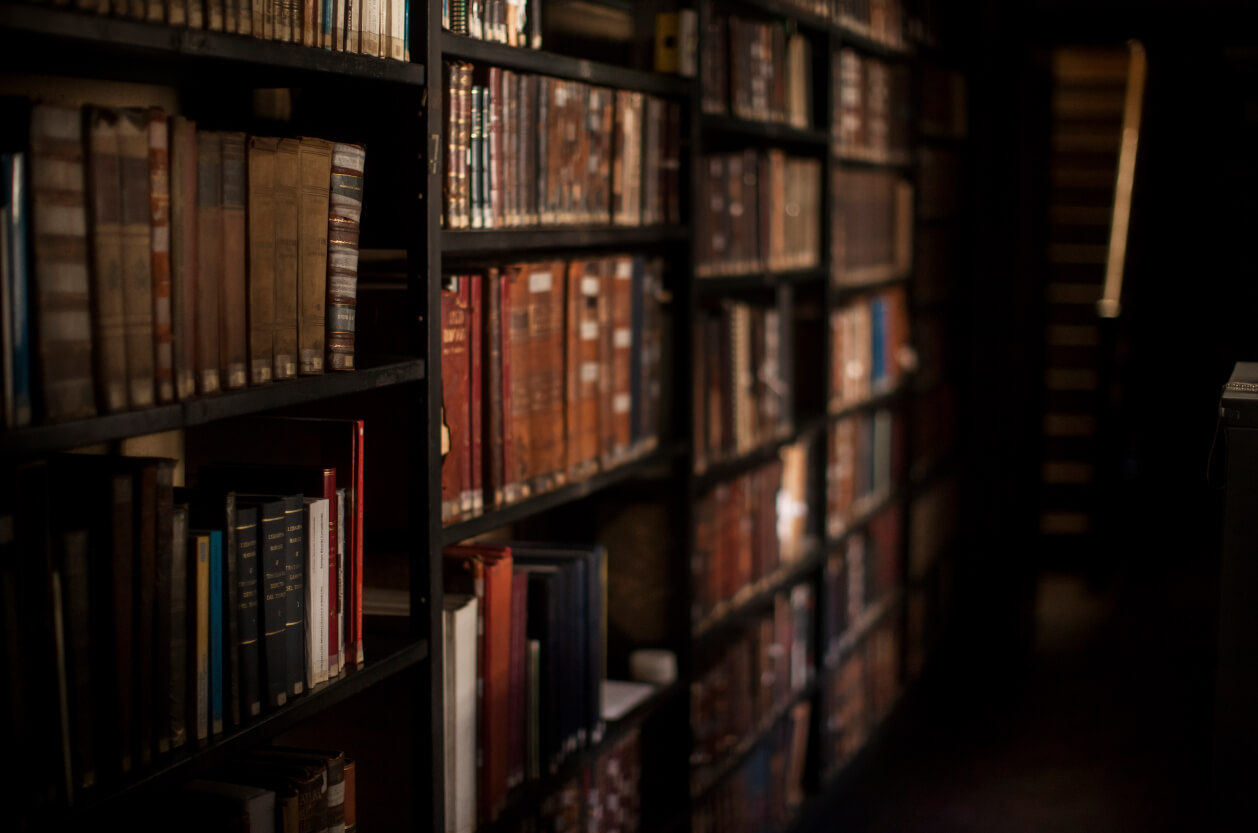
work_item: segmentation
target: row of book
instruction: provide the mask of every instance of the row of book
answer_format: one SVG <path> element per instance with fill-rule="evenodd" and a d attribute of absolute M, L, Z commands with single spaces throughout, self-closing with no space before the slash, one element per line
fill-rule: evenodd
<path fill-rule="evenodd" d="M 804 35 L 790 31 L 782 24 L 715 14 L 711 7 L 704 7 L 704 35 L 702 59 L 702 111 L 708 114 L 729 115 L 746 120 L 781 123 L 800 128 L 809 128 L 813 122 L 812 45 Z"/>
<path fill-rule="evenodd" d="M 875 517 L 867 527 L 848 536 L 841 546 L 827 557 L 825 579 L 829 603 L 823 614 L 823 631 L 826 639 L 825 664 L 832 668 L 842 658 L 842 649 L 862 627 L 869 614 L 878 612 L 878 605 L 888 600 L 898 585 L 902 571 L 899 566 L 899 551 L 901 514 L 898 506 L 892 506 Z"/>
<path fill-rule="evenodd" d="M 904 286 L 896 286 L 854 298 L 831 311 L 829 328 L 831 356 L 830 409 L 832 413 L 895 389 L 907 374 L 917 366 L 916 355 L 912 348 L 909 321 L 907 295 Z"/>
<path fill-rule="evenodd" d="M 861 412 L 840 419 L 830 426 L 829 461 L 827 476 L 827 529 L 831 536 L 841 535 L 860 516 L 879 500 L 891 493 L 904 479 L 906 429 L 902 413 L 881 407 L 873 412 Z"/>
<path fill-rule="evenodd" d="M 812 494 L 809 463 L 810 443 L 805 440 L 782 449 L 779 460 L 718 485 L 698 499 L 696 511 L 696 533 L 691 565 L 692 575 L 691 624 L 698 625 L 718 614 L 724 604 L 733 601 L 804 557 L 812 540 L 809 523 L 816 495 Z"/>
<path fill-rule="evenodd" d="M 601 741 L 603 734 L 602 690 L 605 673 L 606 552 L 602 546 L 514 543 L 471 543 L 444 550 L 445 607 L 443 620 L 446 747 L 444 776 L 448 830 L 461 831 L 494 821 L 506 806 L 509 791 L 523 784 L 555 773 L 563 762 L 583 748 Z"/>
<path fill-rule="evenodd" d="M 842 156 L 877 162 L 903 163 L 910 161 L 911 131 L 911 71 L 908 65 L 864 54 L 852 48 L 842 48 L 833 57 L 832 82 L 835 92 L 831 124 L 832 141 L 836 152 Z"/>
<path fill-rule="evenodd" d="M 680 136 L 681 104 L 639 92 L 598 87 L 586 83 L 460 62 L 446 62 L 444 70 L 445 141 L 446 145 L 443 220 L 446 229 L 478 229 L 609 224 L 635 226 L 681 222 Z"/>
<path fill-rule="evenodd" d="M 81 9 L 156 23 L 244 35 L 261 39 L 292 43 L 333 51 L 354 53 L 409 62 L 409 22 L 410 0 L 370 0 L 355 4 L 347 0 L 207 0 L 133 0 L 126 1 L 89 0 L 76 5 Z"/>
<path fill-rule="evenodd" d="M 890 171 L 837 166 L 832 172 L 831 265 L 833 282 L 840 286 L 859 286 L 906 275 L 910 269 L 913 250 L 914 192 L 911 183 Z"/>
<path fill-rule="evenodd" d="M 442 519 L 448 521 L 464 519 L 611 469 L 657 448 L 660 427 L 663 321 L 662 260 L 623 255 L 580 260 L 517 264 L 479 274 L 450 276 L 442 280 L 442 388 L 443 406 Z"/>
<path fill-rule="evenodd" d="M 753 620 L 733 639 L 725 645 L 715 662 L 691 684 L 690 702 L 692 739 L 691 762 L 692 784 L 699 787 L 750 738 L 772 725 L 810 683 L 814 671 L 813 616 L 813 590 L 810 584 L 802 583 L 774 597 L 772 610 Z"/>
<path fill-rule="evenodd" d="M 794 421 L 791 393 L 793 386 L 793 361 L 791 355 L 791 293 L 785 288 L 778 290 L 778 304 L 769 307 L 724 299 L 715 309 L 704 309 L 696 315 L 694 335 L 694 441 L 696 471 L 790 435 Z"/>
<path fill-rule="evenodd" d="M 357 830 L 358 763 L 340 750 L 268 746 L 252 750 L 220 775 L 191 780 L 181 785 L 153 816 L 163 815 L 168 825 L 172 811 L 193 833 L 219 833 L 230 829 L 250 833 L 285 833 L 289 831 L 343 831 L 353 833 Z"/>
<path fill-rule="evenodd" d="M 541 19 L 543 0 L 442 0 L 442 27 L 452 33 L 523 48 L 542 49 Z"/>
<path fill-rule="evenodd" d="M 820 159 L 791 156 L 778 149 L 707 155 L 701 160 L 700 191 L 695 207 L 696 277 L 707 277 L 812 268 L 820 264 L 823 182 Z"/>
<path fill-rule="evenodd" d="M 836 670 L 829 675 L 823 686 L 823 731 L 819 743 L 822 780 L 832 778 L 867 745 L 874 732 L 890 712 L 900 692 L 899 663 L 900 632 L 893 618 L 888 618 L 872 629 L 841 662 Z"/>
<path fill-rule="evenodd" d="M 157 109 L 75 108 L 39 104 L 30 109 L 30 151 L 4 155 L 5 209 L 3 292 L 4 378 L 9 428 L 29 424 L 36 391 L 42 392 L 42 417 L 51 422 L 148 407 L 196 395 L 354 367 L 354 317 L 364 157 L 363 147 L 311 138 L 275 138 L 197 129 L 196 122 Z"/>
<path fill-rule="evenodd" d="M 103 785 L 114 785 L 163 765 L 333 680 L 362 661 L 362 631 L 354 589 L 361 576 L 361 490 L 339 484 L 333 466 L 201 465 L 196 490 L 174 487 L 175 460 L 71 454 L 22 465 L 12 472 L 0 524 L 6 532 L 3 583 L 13 627 L 4 654 L 7 729 L 43 750 L 48 759 L 27 774 L 37 782 L 29 793 L 38 805 L 74 804 Z M 62 738 L 60 744 L 36 742 L 51 735 Z"/>
<path fill-rule="evenodd" d="M 804 801 L 804 776 L 810 733 L 811 703 L 805 701 L 795 704 L 788 714 L 771 728 L 764 742 L 757 746 L 733 773 L 697 802 L 691 815 L 691 830 L 695 833 L 778 833 L 787 829 L 795 811 Z"/>
<path fill-rule="evenodd" d="M 923 65 L 921 79 L 921 104 L 920 129 L 929 138 L 964 139 L 968 131 L 968 114 L 965 76 L 960 72 L 927 60 Z"/>

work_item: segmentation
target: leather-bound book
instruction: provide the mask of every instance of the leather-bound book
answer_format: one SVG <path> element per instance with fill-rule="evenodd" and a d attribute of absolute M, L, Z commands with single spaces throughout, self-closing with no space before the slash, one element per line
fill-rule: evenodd
<path fill-rule="evenodd" d="M 600 225 L 609 223 L 611 218 L 614 111 L 616 94 L 613 90 L 604 88 L 591 88 L 588 95 L 589 119 L 589 180 L 587 188 L 587 209 L 589 222 Z"/>
<path fill-rule="evenodd" d="M 290 696 L 298 696 L 305 691 L 305 623 L 306 613 L 305 584 L 306 580 L 305 562 L 306 558 L 304 512 L 302 494 L 284 496 L 284 520 L 286 533 L 285 550 L 285 586 L 286 608 L 285 621 L 287 670 L 286 675 L 286 689 Z"/>
<path fill-rule="evenodd" d="M 127 365 L 125 292 L 122 233 L 122 187 L 119 113 L 115 109 L 89 108 L 86 116 L 88 137 L 86 170 L 90 205 L 92 269 L 92 329 L 94 333 L 95 369 L 102 410 L 111 412 L 127 408 Z M 36 264 L 41 261 L 36 251 Z"/>
<path fill-rule="evenodd" d="M 303 45 L 309 47 L 317 46 L 316 36 L 317 9 L 322 5 L 314 0 L 300 0 L 300 37 L 295 39 Z"/>
<path fill-rule="evenodd" d="M 533 417 L 537 383 L 536 368 L 540 360 L 534 341 L 534 331 L 530 307 L 531 263 L 509 267 L 504 273 L 504 290 L 503 317 L 510 348 L 504 347 L 504 410 L 509 390 L 511 423 L 511 442 L 504 446 L 508 457 L 506 475 L 509 490 L 508 501 L 524 498 L 534 493 L 538 459 L 533 429 Z"/>
<path fill-rule="evenodd" d="M 357 793 L 357 765 L 354 759 L 346 757 L 343 766 L 344 788 L 344 833 L 357 833 L 356 797 Z"/>
<path fill-rule="evenodd" d="M 601 258 L 585 261 L 576 286 L 578 312 L 575 324 L 577 329 L 578 347 L 576 358 L 577 366 L 577 405 L 579 425 L 577 436 L 577 462 L 581 476 L 588 476 L 597 470 L 599 463 L 600 435 L 600 409 L 601 395 L 603 327 L 601 316 L 603 282 L 601 273 L 606 261 Z"/>
<path fill-rule="evenodd" d="M 209 556 L 209 714 L 210 732 L 212 736 L 220 736 L 224 729 L 224 702 L 226 683 L 224 676 L 224 626 L 223 559 L 223 529 L 208 530 L 210 543 Z"/>
<path fill-rule="evenodd" d="M 238 603 L 236 609 L 236 647 L 240 710 L 242 720 L 258 716 L 261 712 L 262 695 L 261 674 L 261 644 L 259 592 L 258 547 L 261 531 L 259 520 L 259 509 L 257 505 L 237 508 L 235 513 L 236 527 L 237 566 L 236 571 Z"/>
<path fill-rule="evenodd" d="M 57 519 L 53 535 L 54 614 L 60 620 L 59 627 L 54 629 L 62 656 L 59 675 L 64 681 L 64 697 L 69 721 L 64 727 L 69 736 L 69 780 L 67 794 L 73 797 L 93 788 L 97 782 L 92 719 L 93 683 L 91 672 L 91 623 L 89 619 L 89 534 L 81 517 Z"/>
<path fill-rule="evenodd" d="M 226 5 L 225 0 L 205 0 L 205 28 L 214 31 L 225 31 Z"/>
<path fill-rule="evenodd" d="M 513 571 L 511 587 L 511 605 L 507 764 L 507 788 L 512 789 L 523 783 L 525 774 L 527 708 L 527 602 L 528 574 Z"/>
<path fill-rule="evenodd" d="M 516 441 L 516 395 L 513 385 L 513 353 L 514 325 L 512 315 L 512 281 L 510 268 L 497 273 L 497 296 L 499 300 L 499 335 L 501 371 L 498 378 L 501 393 L 502 451 L 502 476 L 503 502 L 510 503 L 520 497 Z"/>
<path fill-rule="evenodd" d="M 188 626 L 189 670 L 188 683 L 189 731 L 190 739 L 203 743 L 209 736 L 210 724 L 209 686 L 210 664 L 210 535 L 204 531 L 188 530 L 188 603 L 189 611 Z"/>
<path fill-rule="evenodd" d="M 249 358 L 247 339 L 246 252 L 246 169 L 245 134 L 237 132 L 220 133 L 222 152 L 222 195 L 221 200 L 222 246 L 217 255 L 222 259 L 222 280 L 220 294 L 220 365 L 222 386 L 228 390 L 245 387 L 248 379 Z"/>
<path fill-rule="evenodd" d="M 465 435 L 469 428 L 468 398 L 470 389 L 468 381 L 470 351 L 468 343 L 467 313 L 460 288 L 463 277 L 447 276 L 442 279 L 441 302 L 441 326 L 442 340 L 441 363 L 442 393 L 441 421 L 442 485 L 442 521 L 452 521 L 462 516 Z"/>
<path fill-rule="evenodd" d="M 150 226 L 150 270 L 152 283 L 154 340 L 154 376 L 157 401 L 164 404 L 174 401 L 175 393 L 174 385 L 171 277 L 171 210 L 168 121 L 164 112 L 159 107 L 147 110 Z"/>
<path fill-rule="evenodd" d="M 121 196 L 122 278 L 128 402 L 131 408 L 151 407 L 154 403 L 154 359 L 155 345 L 153 319 L 150 186 L 148 158 L 148 111 L 124 108 L 118 116 L 118 138 Z"/>
<path fill-rule="evenodd" d="M 273 377 L 276 299 L 276 154 L 279 140 L 271 137 L 250 137 L 248 149 L 247 243 L 248 257 L 248 273 L 247 277 L 249 374 L 250 384 L 259 385 L 271 382 Z"/>
<path fill-rule="evenodd" d="M 195 123 L 177 115 L 169 120 L 170 162 L 170 286 L 173 371 L 176 397 L 185 399 L 195 394 L 195 382 L 197 271 L 199 265 L 198 244 L 197 184 L 198 154 Z"/>
<path fill-rule="evenodd" d="M 469 297 L 469 388 L 470 484 L 471 511 L 475 516 L 484 512 L 484 480 L 483 476 L 484 456 L 483 432 L 484 428 L 484 377 L 483 362 L 485 353 L 483 346 L 484 298 L 485 276 L 475 273 L 467 276 Z"/>
<path fill-rule="evenodd" d="M 565 305 L 563 329 L 564 335 L 564 410 L 565 442 L 564 468 L 569 479 L 574 481 L 580 477 L 579 452 L 580 415 L 578 410 L 579 348 L 580 341 L 579 320 L 579 296 L 580 282 L 585 266 L 583 261 L 572 261 L 567 264 L 568 275 L 565 285 Z"/>
<path fill-rule="evenodd" d="M 204 17 L 205 15 L 202 3 L 195 0 L 185 0 L 187 20 L 187 24 L 189 28 L 196 29 L 204 28 Z M 174 0 L 176 4 L 180 0 Z"/>
<path fill-rule="evenodd" d="M 503 332 L 502 319 L 502 281 L 497 268 L 491 268 L 483 279 L 481 298 L 484 309 L 484 344 L 482 352 L 483 389 L 482 396 L 484 436 L 482 442 L 483 503 L 490 509 L 504 504 L 504 416 L 502 381 Z"/>
<path fill-rule="evenodd" d="M 504 99 L 503 70 L 497 67 L 492 67 L 488 69 L 487 140 L 487 157 L 488 195 L 486 222 L 486 228 L 501 228 L 505 225 L 503 176 L 504 162 L 504 133 L 503 129 L 504 115 Z"/>
<path fill-rule="evenodd" d="M 188 508 L 186 504 L 175 504 L 171 509 L 171 559 L 169 566 L 170 601 L 168 610 L 169 620 L 166 629 L 168 640 L 165 646 L 159 644 L 159 650 L 164 648 L 168 656 L 165 666 L 166 673 L 157 680 L 163 691 L 163 697 L 167 702 L 167 732 L 172 752 L 182 749 L 188 743 L 188 670 L 189 648 L 187 626 L 189 611 L 188 580 Z"/>
<path fill-rule="evenodd" d="M 198 259 L 195 312 L 196 320 L 196 351 L 195 360 L 197 393 L 204 395 L 218 392 L 221 387 L 220 362 L 220 300 L 223 277 L 222 240 L 223 227 L 222 212 L 222 159 L 220 134 L 202 130 L 197 132 L 198 157 L 197 196 Z"/>
<path fill-rule="evenodd" d="M 273 374 L 275 380 L 295 379 L 298 371 L 298 357 L 299 235 L 299 151 L 301 144 L 298 139 L 279 139 L 276 152 L 275 197 L 274 207 L 275 233 L 274 239 L 275 251 L 274 359 Z"/>
<path fill-rule="evenodd" d="M 612 456 L 618 464 L 627 456 L 631 445 L 632 377 L 634 346 L 632 324 L 634 259 L 628 255 L 615 258 L 611 284 L 612 332 L 612 407 L 613 435 Z"/>
<path fill-rule="evenodd" d="M 327 367 L 331 370 L 354 370 L 355 320 L 355 303 L 357 292 L 360 221 L 362 205 L 365 150 L 361 145 L 338 143 L 333 146 L 328 226 L 327 307 Z"/>
<path fill-rule="evenodd" d="M 169 647 L 172 637 L 171 611 L 173 587 L 172 580 L 173 562 L 176 556 L 173 534 L 174 514 L 173 460 L 155 460 L 154 553 L 153 591 L 154 598 L 149 689 L 152 715 L 152 731 L 156 756 L 166 755 L 171 750 L 171 704 L 170 699 L 171 657 Z"/>
<path fill-rule="evenodd" d="M 329 198 L 331 175 L 332 144 L 325 140 L 306 137 L 300 140 L 299 161 L 298 247 L 298 372 L 303 375 L 323 373 L 325 348 L 327 277 L 327 241 Z"/>
<path fill-rule="evenodd" d="M 483 99 L 483 86 L 474 83 L 471 89 L 471 124 L 469 136 L 469 171 L 471 214 L 471 227 L 475 229 L 484 228 L 483 173 Z"/>
<path fill-rule="evenodd" d="M 258 519 L 257 562 L 260 657 L 260 674 L 262 699 L 267 709 L 285 705 L 289 697 L 286 629 L 287 603 L 287 534 L 285 518 L 285 501 L 277 499 L 255 499 L 237 496 L 237 518 L 245 510 L 256 511 Z"/>
<path fill-rule="evenodd" d="M 534 492 L 547 491 L 556 485 L 556 474 L 561 472 L 563 464 L 563 298 L 564 268 L 562 263 L 536 263 L 526 265 L 523 285 L 517 284 L 515 288 L 524 290 L 528 335 L 528 375 L 530 426 L 531 482 Z"/>
<path fill-rule="evenodd" d="M 613 284 L 616 259 L 609 257 L 603 259 L 599 268 L 600 287 L 598 309 L 599 332 L 598 417 L 598 443 L 600 468 L 605 471 L 613 467 L 614 425 L 613 397 L 614 391 L 613 366 L 614 300 Z"/>

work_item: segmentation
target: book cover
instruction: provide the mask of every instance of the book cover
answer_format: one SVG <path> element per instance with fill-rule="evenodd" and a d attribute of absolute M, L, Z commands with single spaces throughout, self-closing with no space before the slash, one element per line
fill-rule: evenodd
<path fill-rule="evenodd" d="M 354 370 L 355 320 L 355 305 L 358 275 L 359 228 L 362 206 L 365 157 L 365 149 L 360 145 L 338 143 L 333 146 L 328 224 L 327 309 L 327 330 L 328 370 Z"/>
<path fill-rule="evenodd" d="M 223 242 L 222 189 L 222 151 L 220 134 L 199 129 L 196 134 L 198 150 L 197 179 L 197 244 L 198 258 L 195 312 L 197 326 L 195 364 L 197 393 L 204 395 L 218 392 L 221 388 L 220 358 L 221 296 L 224 271 L 221 256 Z"/>
<path fill-rule="evenodd" d="M 471 443 L 467 442 L 470 428 L 469 402 L 470 388 L 468 379 L 470 354 L 468 339 L 470 331 L 463 287 L 465 278 L 461 276 L 447 276 L 442 278 L 441 301 L 442 354 L 442 403 L 441 410 L 442 430 L 442 522 L 453 521 L 463 516 L 464 473 L 466 468 L 470 473 L 470 461 L 465 458 Z"/>
<path fill-rule="evenodd" d="M 197 205 L 198 150 L 195 123 L 181 116 L 174 116 L 169 120 L 170 140 L 170 233 L 172 352 L 175 392 L 179 399 L 185 399 L 195 394 L 196 319 L 199 224 Z"/>
<path fill-rule="evenodd" d="M 302 143 L 296 139 L 279 139 L 276 152 L 274 220 L 275 270 L 274 336 L 273 341 L 274 359 L 273 376 L 277 381 L 296 378 L 298 371 L 298 322 L 299 264 L 299 150 Z"/>
<path fill-rule="evenodd" d="M 86 113 L 88 139 L 86 168 L 90 213 L 92 330 L 94 334 L 95 371 L 102 409 L 111 412 L 126 409 L 128 395 L 125 285 L 123 264 L 122 213 L 122 170 L 119 115 L 117 111 L 104 108 L 89 108 Z"/>
<path fill-rule="evenodd" d="M 154 373 L 156 398 L 159 403 L 169 403 L 175 400 L 173 349 L 171 276 L 171 210 L 169 132 L 167 116 L 159 107 L 147 110 L 150 225 L 151 230 L 150 243 L 154 333 Z"/>
<path fill-rule="evenodd" d="M 484 510 L 483 445 L 483 370 L 482 366 L 483 346 L 483 296 L 484 276 L 477 272 L 467 276 L 469 300 L 469 393 L 470 481 L 468 485 L 472 515 L 480 515 Z"/>
<path fill-rule="evenodd" d="M 150 177 L 148 161 L 148 111 L 129 108 L 121 110 L 117 121 L 121 196 L 121 237 L 124 332 L 126 346 L 127 400 L 131 408 L 145 408 L 154 405 L 154 338 L 151 236 Z"/>
<path fill-rule="evenodd" d="M 247 281 L 248 317 L 249 382 L 254 385 L 270 383 L 273 377 L 276 300 L 276 174 L 278 139 L 254 136 L 249 139 L 247 162 L 248 183 L 247 204 L 248 226 L 247 230 L 248 270 Z"/>
<path fill-rule="evenodd" d="M 262 709 L 261 656 L 260 605 L 259 543 L 261 532 L 258 506 L 236 507 L 235 518 L 238 601 L 235 611 L 237 625 L 235 649 L 239 674 L 240 709 L 242 720 L 258 716 Z"/>
<path fill-rule="evenodd" d="M 332 143 L 321 139 L 304 137 L 300 140 L 298 175 L 298 273 L 297 296 L 298 320 L 298 370 L 301 375 L 321 374 L 324 369 L 327 281 L 327 241 L 332 155 Z"/>
<path fill-rule="evenodd" d="M 221 187 L 222 248 L 216 253 L 221 260 L 220 319 L 220 358 L 221 384 L 226 390 L 245 387 L 249 377 L 248 318 L 246 282 L 247 266 L 246 237 L 246 136 L 239 132 L 220 132 L 222 160 Z"/>
<path fill-rule="evenodd" d="M 285 517 L 285 504 L 283 500 L 253 499 L 237 496 L 237 513 L 248 510 L 256 511 L 258 517 L 257 562 L 259 619 L 261 645 L 260 656 L 260 678 L 262 682 L 263 702 L 268 709 L 285 705 L 289 697 L 286 625 L 287 607 L 287 533 Z"/>

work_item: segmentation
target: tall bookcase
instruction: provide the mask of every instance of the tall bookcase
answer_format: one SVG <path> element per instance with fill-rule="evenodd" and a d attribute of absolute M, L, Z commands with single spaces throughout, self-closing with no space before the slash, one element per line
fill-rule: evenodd
<path fill-rule="evenodd" d="M 76 449 L 138 454 L 179 447 L 196 432 L 256 413 L 367 418 L 366 491 L 391 492 L 387 521 L 367 527 L 365 572 L 377 550 L 403 554 L 410 615 L 406 632 L 366 641 L 367 662 L 328 685 L 132 778 L 27 822 L 78 829 L 128 815 L 188 779 L 223 771 L 244 751 L 280 738 L 360 748 L 386 776 L 358 788 L 361 827 L 445 831 L 442 547 L 510 526 L 539 536 L 630 502 L 661 507 L 668 527 L 653 531 L 666 555 L 652 575 L 666 582 L 663 646 L 678 658 L 678 675 L 555 774 L 515 791 L 494 830 L 510 830 L 632 728 L 644 727 L 642 830 L 704 830 L 713 798 L 807 704 L 805 791 L 782 806 L 773 833 L 811 826 L 921 669 L 928 635 L 944 630 L 949 547 L 932 539 L 956 512 L 956 494 L 937 496 L 951 459 L 938 401 L 955 395 L 947 365 L 930 374 L 914 372 L 948 337 L 925 343 L 918 322 L 950 308 L 921 274 L 925 239 L 942 218 L 914 211 L 914 247 L 899 268 L 856 281 L 835 258 L 835 182 L 842 172 L 871 170 L 913 188 L 919 207 L 932 146 L 959 154 L 965 132 L 922 121 L 926 59 L 942 63 L 944 54 L 915 28 L 896 44 L 819 13 L 824 4 L 782 0 L 696 1 L 698 71 L 693 79 L 469 38 L 442 30 L 442 4 L 411 1 L 409 63 L 34 4 L 0 5 L 3 92 L 91 101 L 104 94 L 131 104 L 135 83 L 171 89 L 181 112 L 212 126 L 363 141 L 368 147 L 361 271 L 400 274 L 403 355 L 371 353 L 372 337 L 360 329 L 359 369 L 189 399 L 158 407 L 0 433 L 0 452 L 8 465 Z M 668 314 L 668 419 L 655 452 L 577 482 L 443 527 L 441 520 L 441 275 L 505 262 L 623 252 L 656 254 L 664 258 Z M 456 230 L 443 228 L 443 62 L 454 59 L 655 95 L 681 105 L 682 225 Z M 705 254 L 697 222 L 706 154 L 778 150 L 816 163 L 820 176 L 815 264 L 696 277 Z M 807 444 L 809 509 L 804 552 L 698 616 L 692 609 L 700 588 L 691 564 L 704 495 L 779 458 L 784 448 Z M 785 429 L 769 440 L 713 460 L 698 447 L 694 392 L 703 348 L 694 338 L 701 316 L 728 300 L 777 308 L 790 378 Z M 812 660 L 807 679 L 719 758 L 692 768 L 696 684 L 733 637 L 797 588 L 809 589 Z M 704 21 L 709 13 L 738 16 L 802 35 L 810 46 L 807 127 L 704 111 Z M 887 290 L 903 292 L 913 348 L 902 350 L 894 383 L 832 403 L 832 314 Z M 912 81 L 901 117 L 912 132 L 902 154 L 861 154 L 835 145 L 832 117 L 840 104 L 835 69 L 846 49 L 896 68 Z M 902 438 L 895 469 L 836 523 L 826 515 L 837 427 L 876 415 Z M 827 628 L 837 570 L 844 570 L 850 547 L 877 519 L 890 541 L 889 585 L 865 600 L 836 640 Z M 857 656 L 885 667 L 878 687 L 858 669 L 854 684 L 876 705 L 857 709 L 862 741 L 837 754 L 834 733 L 853 732 L 832 713 L 836 687 Z M 293 115 L 282 127 L 255 115 L 255 90 L 292 89 Z M 636 53 L 649 56 L 654 33 L 639 28 Z M 623 522 L 593 523 L 593 529 L 626 531 Z M 918 654 L 903 649 L 910 633 L 919 634 Z"/>

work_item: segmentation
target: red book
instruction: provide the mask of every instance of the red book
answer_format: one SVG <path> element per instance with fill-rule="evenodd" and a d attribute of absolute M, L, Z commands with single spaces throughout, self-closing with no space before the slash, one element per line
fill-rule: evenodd
<path fill-rule="evenodd" d="M 484 511 L 483 486 L 483 440 L 482 399 L 483 371 L 482 366 L 483 276 L 479 274 L 468 276 L 470 300 L 469 308 L 470 328 L 470 395 L 470 438 L 471 442 L 470 471 L 471 511 L 478 515 Z"/>
<path fill-rule="evenodd" d="M 446 551 L 446 592 L 466 593 L 469 589 L 477 596 L 480 640 L 478 647 L 478 672 L 481 698 L 478 704 L 478 763 L 480 775 L 478 786 L 478 815 L 482 824 L 493 822 L 506 804 L 510 714 L 511 650 L 513 566 L 510 547 L 486 545 L 448 547 Z"/>
<path fill-rule="evenodd" d="M 633 259 L 628 256 L 620 256 L 614 259 L 614 269 L 611 282 L 612 336 L 612 387 L 611 404 L 613 431 L 612 457 L 617 463 L 621 462 L 630 450 L 632 437 L 631 414 L 632 368 L 632 353 Z"/>
<path fill-rule="evenodd" d="M 466 309 L 460 289 L 460 279 L 456 277 L 442 278 L 441 303 L 441 317 L 442 441 L 442 522 L 454 521 L 462 516 L 462 499 L 464 482 L 465 442 L 468 425 L 468 355 Z"/>
<path fill-rule="evenodd" d="M 512 331 L 511 279 L 509 273 L 492 273 L 497 282 L 496 289 L 499 301 L 499 360 L 500 364 L 499 379 L 500 384 L 502 445 L 501 452 L 503 502 L 509 503 L 519 498 L 519 485 L 516 477 L 517 465 L 515 448 Z"/>
<path fill-rule="evenodd" d="M 514 572 L 512 576 L 510 655 L 510 684 L 508 698 L 508 717 L 507 788 L 511 789 L 523 783 L 525 772 L 526 751 L 527 691 L 527 605 L 528 573 Z"/>
<path fill-rule="evenodd" d="M 533 370 L 536 357 L 530 323 L 529 284 L 530 264 L 510 266 L 503 274 L 504 287 L 503 310 L 504 338 L 509 341 L 509 350 L 504 342 L 504 408 L 508 399 L 505 394 L 509 389 L 511 443 L 504 443 L 510 451 L 506 472 L 509 502 L 528 497 L 533 493 L 536 451 L 533 441 L 532 410 L 536 380 Z"/>
<path fill-rule="evenodd" d="M 463 381 L 464 402 L 459 413 L 461 432 L 460 466 L 459 517 L 467 518 L 473 516 L 473 490 L 472 425 L 473 403 L 472 399 L 474 370 L 472 365 L 473 351 L 472 344 L 471 275 L 460 275 L 457 280 L 461 321 L 457 323 L 463 334 L 463 371 L 466 375 Z"/>
<path fill-rule="evenodd" d="M 580 455 L 581 415 L 579 410 L 580 356 L 581 334 L 579 325 L 581 312 L 580 293 L 579 289 L 586 266 L 584 261 L 574 261 L 568 264 L 568 277 L 566 288 L 564 327 L 564 382 L 565 436 L 566 452 L 564 462 L 565 470 L 569 479 L 575 481 L 582 476 Z"/>

